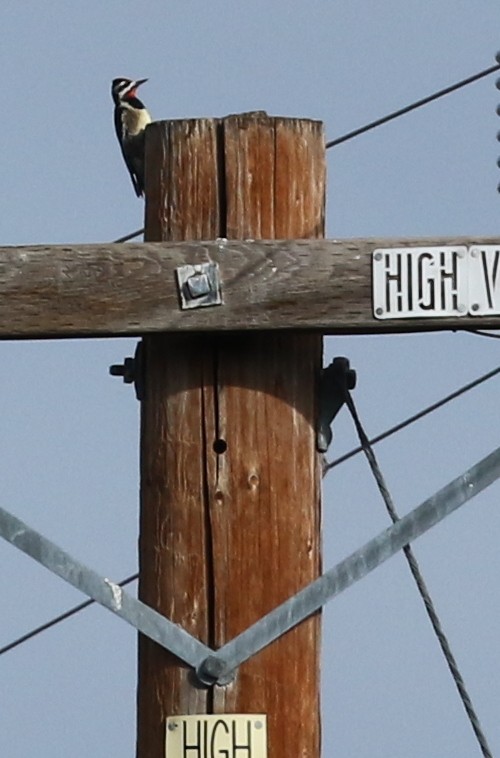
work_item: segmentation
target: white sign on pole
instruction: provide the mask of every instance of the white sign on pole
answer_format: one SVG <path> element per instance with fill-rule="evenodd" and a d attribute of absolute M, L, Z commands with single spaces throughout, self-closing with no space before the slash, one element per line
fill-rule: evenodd
<path fill-rule="evenodd" d="M 373 314 L 378 319 L 427 318 L 471 316 L 500 315 L 500 244 L 498 245 L 472 246 L 468 248 L 460 246 L 389 248 L 374 250 L 372 257 L 373 295 Z"/>
<path fill-rule="evenodd" d="M 229 714 L 211 715 L 201 714 L 168 717 L 166 724 L 166 758 L 236 758 L 242 755 L 246 758 L 267 758 L 267 716 L 260 714 Z"/>
<path fill-rule="evenodd" d="M 467 313 L 467 247 L 415 247 L 413 248 L 395 248 L 375 250 L 373 254 L 373 304 L 375 317 L 381 319 L 409 318 L 413 317 L 462 316 Z"/>

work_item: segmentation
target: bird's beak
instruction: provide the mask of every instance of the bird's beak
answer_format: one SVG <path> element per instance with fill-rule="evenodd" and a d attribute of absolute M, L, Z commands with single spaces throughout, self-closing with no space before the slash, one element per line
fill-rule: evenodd
<path fill-rule="evenodd" d="M 144 83 L 148 81 L 148 79 L 146 78 L 144 79 L 136 80 L 134 84 L 136 84 L 135 85 L 134 89 L 138 87 Z"/>

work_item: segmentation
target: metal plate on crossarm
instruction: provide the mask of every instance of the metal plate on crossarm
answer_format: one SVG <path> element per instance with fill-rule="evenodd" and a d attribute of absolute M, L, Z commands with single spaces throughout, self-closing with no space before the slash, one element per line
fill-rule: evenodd
<path fill-rule="evenodd" d="M 378 319 L 419 318 L 430 318 L 466 315 L 468 308 L 467 257 L 467 248 L 459 246 L 446 246 L 444 247 L 418 247 L 378 249 L 373 252 L 372 259 L 373 291 L 373 314 Z"/>
<path fill-rule="evenodd" d="M 166 758 L 189 758 L 196 756 L 207 758 L 242 756 L 246 758 L 267 758 L 267 716 L 260 714 L 229 714 L 211 715 L 202 714 L 198 715 L 173 716 L 166 719 Z"/>

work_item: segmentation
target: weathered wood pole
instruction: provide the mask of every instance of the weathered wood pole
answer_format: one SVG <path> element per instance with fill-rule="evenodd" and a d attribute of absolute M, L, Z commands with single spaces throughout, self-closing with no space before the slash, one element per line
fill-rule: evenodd
<path fill-rule="evenodd" d="M 145 397 L 142 403 L 141 436 L 141 502 L 139 550 L 141 599 L 213 647 L 219 647 L 320 575 L 320 468 L 315 446 L 316 386 L 322 355 L 322 337 L 285 331 L 251 333 L 162 334 L 145 337 Z M 322 124 L 309 120 L 267 117 L 261 113 L 231 116 L 221 120 L 208 119 L 159 122 L 148 127 L 146 146 L 146 241 L 228 238 L 307 238 L 324 236 L 325 158 Z M 274 758 L 315 758 L 320 752 L 319 682 L 320 616 L 314 615 L 240 667 L 232 684 L 204 689 L 196 685 L 187 667 L 147 638 L 139 638 L 138 725 L 137 758 L 165 758 L 165 718 L 170 715 L 205 713 L 266 713 L 268 717 L 268 755 Z M 290 300 L 290 308 L 307 307 L 296 294 Z M 273 264 L 263 261 L 272 280 Z"/>

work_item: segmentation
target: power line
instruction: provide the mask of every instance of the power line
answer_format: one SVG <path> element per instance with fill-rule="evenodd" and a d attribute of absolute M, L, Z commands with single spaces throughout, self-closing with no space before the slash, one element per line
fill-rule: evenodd
<path fill-rule="evenodd" d="M 476 713 L 450 645 L 425 582 L 411 545 L 407 544 L 402 548 L 432 626 L 450 671 L 470 723 L 475 735 L 484 758 L 493 758 L 492 754 Z M 360 440 L 361 445 L 375 479 L 389 515 L 393 523 L 397 523 L 400 519 L 375 455 L 359 418 L 354 402 L 350 393 L 346 391 L 345 396 L 346 404 L 350 412 Z"/>
<path fill-rule="evenodd" d="M 4 646 L 0 648 L 0 656 L 6 653 L 44 631 L 54 626 L 90 606 L 96 603 L 92 598 L 77 605 L 47 622 L 39 626 Z M 119 586 L 123 587 L 138 579 L 138 572 L 119 582 Z"/>
<path fill-rule="evenodd" d="M 463 331 L 467 332 L 474 335 L 486 337 L 496 339 L 500 339 L 500 334 L 494 334 L 490 332 L 485 331 L 476 329 L 464 329 Z"/>
<path fill-rule="evenodd" d="M 421 107 L 427 104 L 483 78 L 499 70 L 500 70 L 500 62 L 495 65 L 483 70 L 456 83 L 442 89 L 428 96 L 416 101 L 411 104 L 399 109 L 356 129 L 326 143 L 326 149 L 329 149 L 349 140 Z"/>
<path fill-rule="evenodd" d="M 403 421 L 391 427 L 382 433 L 370 439 L 369 442 L 372 446 L 407 427 L 429 414 L 445 405 L 456 398 L 492 378 L 500 373 L 500 368 L 499 366 L 458 389 L 450 394 L 435 402 Z M 361 452 L 364 448 L 360 445 L 326 464 L 323 469 L 323 476 L 330 470 Z"/>
<path fill-rule="evenodd" d="M 404 107 L 390 113 L 365 125 L 327 142 L 325 146 L 326 150 L 339 145 L 408 113 L 475 82 L 495 72 L 500 70 L 500 59 L 497 64 L 487 68 L 479 72 L 442 89 L 428 96 L 418 100 Z M 141 229 L 116 239 L 112 243 L 119 243 L 131 240 L 143 233 L 145 229 Z M 500 54 L 496 54 L 498 59 Z"/>
<path fill-rule="evenodd" d="M 142 228 L 117 239 L 112 242 L 112 244 L 126 242 L 144 233 L 144 228 Z"/>

